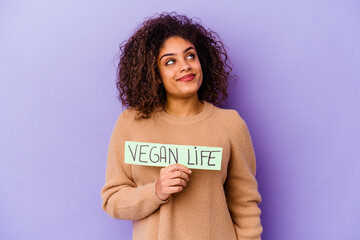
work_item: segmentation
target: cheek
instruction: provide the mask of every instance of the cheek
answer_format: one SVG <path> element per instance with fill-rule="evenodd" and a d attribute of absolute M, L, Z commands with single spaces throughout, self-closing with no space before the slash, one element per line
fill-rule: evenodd
<path fill-rule="evenodd" d="M 163 69 L 159 69 L 160 82 L 161 81 L 165 86 L 165 84 L 167 81 L 168 76 L 167 72 Z"/>
<path fill-rule="evenodd" d="M 160 71 L 160 76 L 163 78 L 171 78 L 171 77 L 173 74 L 171 70 L 172 69 L 162 69 L 161 73 Z"/>
<path fill-rule="evenodd" d="M 201 84 L 203 80 L 203 74 L 200 62 L 198 66 L 198 67 L 201 78 L 200 79 Z"/>
<path fill-rule="evenodd" d="M 162 71 L 160 74 L 161 79 L 162 83 L 164 86 L 166 91 L 168 91 L 172 88 L 174 87 L 171 85 L 175 84 L 173 82 L 174 76 L 173 78 L 173 73 L 171 71 L 167 70 L 166 71 Z"/>
<path fill-rule="evenodd" d="M 200 61 L 198 60 L 196 63 L 196 67 L 201 74 L 202 74 L 202 69 Z"/>

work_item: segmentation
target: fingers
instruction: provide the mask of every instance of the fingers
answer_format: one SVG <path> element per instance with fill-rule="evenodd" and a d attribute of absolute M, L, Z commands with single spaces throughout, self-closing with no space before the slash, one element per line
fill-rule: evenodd
<path fill-rule="evenodd" d="M 178 186 L 186 187 L 187 181 L 184 181 L 186 180 L 179 178 L 175 178 L 177 179 L 170 179 L 169 181 L 169 185 L 168 185 L 169 187 Z"/>
<path fill-rule="evenodd" d="M 180 186 L 172 186 L 174 187 L 169 187 L 167 190 L 168 194 L 170 194 L 177 193 L 182 191 L 184 187 Z"/>
<path fill-rule="evenodd" d="M 172 179 L 168 184 L 164 183 L 163 184 L 165 185 L 159 184 L 158 186 L 158 180 L 155 187 L 155 193 L 158 197 L 159 199 L 164 200 L 168 198 L 171 194 L 181 192 L 186 186 L 186 181 L 182 179 Z"/>
<path fill-rule="evenodd" d="M 189 181 L 189 177 L 188 174 L 181 171 L 173 171 L 175 172 L 170 172 L 169 174 L 169 178 L 172 179 L 180 178 L 185 180 L 188 181 Z"/>
<path fill-rule="evenodd" d="M 181 171 L 185 173 L 191 173 L 191 170 L 185 166 L 180 164 L 173 164 L 169 166 L 162 169 L 162 170 L 170 172 Z"/>
<path fill-rule="evenodd" d="M 191 173 L 191 170 L 183 165 L 179 164 L 174 164 L 172 165 L 171 165 L 162 169 L 160 174 L 162 175 L 166 175 L 168 179 L 181 178 L 187 181 L 189 181 L 189 176 L 187 175 Z"/>
<path fill-rule="evenodd" d="M 189 176 L 188 176 L 191 172 L 192 171 L 185 166 L 180 164 L 174 164 L 172 165 L 171 165 L 161 169 L 160 172 L 159 176 L 155 184 L 155 193 L 159 198 L 163 200 L 168 198 L 170 194 L 181 192 L 187 185 L 187 181 L 189 181 Z"/>

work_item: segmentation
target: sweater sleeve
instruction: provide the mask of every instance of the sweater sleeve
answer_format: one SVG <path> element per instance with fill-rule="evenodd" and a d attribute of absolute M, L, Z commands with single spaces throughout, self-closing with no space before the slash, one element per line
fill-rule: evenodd
<path fill-rule="evenodd" d="M 124 163 L 124 149 L 125 141 L 129 139 L 129 134 L 130 128 L 128 122 L 124 117 L 124 111 L 117 120 L 111 136 L 108 149 L 106 171 L 105 180 L 105 184 L 101 190 L 101 197 L 103 201 L 102 207 L 105 212 L 112 217 L 117 219 L 132 220 L 138 220 L 146 217 L 152 214 L 163 203 L 167 202 L 169 200 L 163 201 L 158 198 L 155 193 L 155 181 L 138 187 L 132 178 L 131 169 L 131 165 Z"/>
<path fill-rule="evenodd" d="M 230 124 L 231 142 L 231 154 L 228 169 L 227 179 L 224 186 L 226 196 L 229 210 L 231 214 L 238 239 L 245 240 L 257 240 L 261 239 L 262 227 L 260 217 L 261 211 L 258 205 L 261 201 L 261 197 L 258 191 L 258 185 L 255 177 L 256 169 L 255 153 L 254 152 L 251 138 L 245 121 L 244 121 L 235 110 L 233 113 L 235 116 Z"/>

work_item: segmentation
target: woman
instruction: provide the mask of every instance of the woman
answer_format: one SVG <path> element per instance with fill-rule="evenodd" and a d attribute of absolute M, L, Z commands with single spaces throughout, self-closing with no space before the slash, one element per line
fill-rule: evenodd
<path fill-rule="evenodd" d="M 215 33 L 186 17 L 172 13 L 166 13 L 146 20 L 129 40 L 122 45 L 119 65 L 117 86 L 120 93 L 119 98 L 124 106 L 129 107 L 117 119 L 109 144 L 105 184 L 101 191 L 103 202 L 102 208 L 111 216 L 118 219 L 133 220 L 133 239 L 259 239 L 262 232 L 259 204 L 261 200 L 255 177 L 256 165 L 252 143 L 246 124 L 235 110 L 226 110 L 215 106 L 227 98 L 226 85 L 231 69 L 227 63 L 227 55 L 223 45 Z M 137 165 L 125 163 L 125 141 L 193 146 L 217 147 L 222 149 L 220 170 L 191 169 L 181 164 L 173 164 L 163 167 Z"/>

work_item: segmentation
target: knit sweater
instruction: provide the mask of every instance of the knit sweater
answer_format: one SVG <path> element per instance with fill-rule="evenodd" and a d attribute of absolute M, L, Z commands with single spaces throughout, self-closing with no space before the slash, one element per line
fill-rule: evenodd
<path fill-rule="evenodd" d="M 262 228 L 260 218 L 261 211 L 258 205 L 261 200 L 255 175 L 256 169 L 255 156 L 251 138 L 246 124 L 236 111 L 221 109 L 205 101 L 203 111 L 197 115 L 186 117 L 178 117 L 162 111 L 154 113 L 150 119 L 135 120 L 136 111 L 129 109 L 122 112 L 117 120 L 111 136 L 108 151 L 105 184 L 101 190 L 101 195 L 103 202 L 102 207 L 107 214 L 115 219 L 133 220 L 133 240 L 196 240 L 219 239 L 229 240 L 242 239 L 261 239 Z M 133 165 L 124 163 L 124 141 L 217 147 L 223 147 L 221 170 L 209 170 L 193 169 L 186 187 L 180 192 L 172 194 L 167 200 L 163 201 L 158 198 L 155 193 L 155 184 L 161 168 L 152 166 Z"/>

